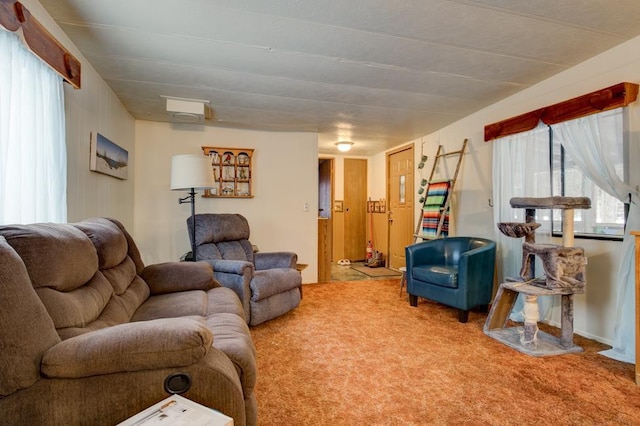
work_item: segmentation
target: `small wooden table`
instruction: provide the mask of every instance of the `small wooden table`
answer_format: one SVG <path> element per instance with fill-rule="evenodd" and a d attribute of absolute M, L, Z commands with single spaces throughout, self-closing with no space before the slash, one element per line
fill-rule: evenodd
<path fill-rule="evenodd" d="M 296 264 L 296 270 L 301 273 L 304 270 L 310 265 L 306 264 L 303 264 L 300 263 Z M 302 300 L 302 285 L 301 283 L 300 290 L 300 296 Z"/>

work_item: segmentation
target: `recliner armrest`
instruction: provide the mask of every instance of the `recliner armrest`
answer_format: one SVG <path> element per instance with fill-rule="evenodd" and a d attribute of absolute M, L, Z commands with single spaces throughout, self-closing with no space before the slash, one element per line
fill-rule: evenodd
<path fill-rule="evenodd" d="M 296 268 L 297 258 L 297 254 L 292 252 L 267 252 L 263 253 L 259 252 L 254 254 L 255 270 L 263 270 L 277 268 Z"/>
<path fill-rule="evenodd" d="M 153 295 L 193 290 L 208 290 L 215 287 L 219 287 L 221 285 L 214 280 L 211 265 L 206 262 L 166 262 L 145 267 L 141 274 L 142 279 L 147 283 Z"/>
<path fill-rule="evenodd" d="M 105 374 L 187 366 L 196 363 L 202 359 L 212 347 L 213 335 L 204 322 L 191 318 L 168 318 L 122 324 L 87 333 L 70 338 L 50 348 L 42 357 L 41 372 L 49 378 L 79 378 Z"/>
<path fill-rule="evenodd" d="M 249 276 L 253 275 L 254 266 L 251 262 L 240 260 L 228 260 L 224 259 L 220 260 L 211 260 L 206 260 L 212 267 L 215 272 L 221 272 L 242 275 L 245 273 L 247 268 L 251 269 Z"/>

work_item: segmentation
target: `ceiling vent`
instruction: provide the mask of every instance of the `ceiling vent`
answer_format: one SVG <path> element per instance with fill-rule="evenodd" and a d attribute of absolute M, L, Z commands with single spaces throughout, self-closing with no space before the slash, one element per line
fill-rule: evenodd
<path fill-rule="evenodd" d="M 178 98 L 163 96 L 166 100 L 166 109 L 172 122 L 193 123 L 203 123 L 205 119 L 207 108 L 209 101 L 192 99 Z"/>

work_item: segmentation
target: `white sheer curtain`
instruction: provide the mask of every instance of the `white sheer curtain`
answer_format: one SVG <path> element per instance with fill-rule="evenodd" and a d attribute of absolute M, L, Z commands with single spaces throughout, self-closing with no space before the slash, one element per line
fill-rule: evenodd
<path fill-rule="evenodd" d="M 631 363 L 635 363 L 635 285 L 634 238 L 628 231 L 640 229 L 640 209 L 638 203 L 639 193 L 621 179 L 616 172 L 615 163 L 611 156 L 616 154 L 616 147 L 621 147 L 624 133 L 624 112 L 621 108 L 614 111 L 605 112 L 558 124 L 553 126 L 554 138 L 563 145 L 567 154 L 578 166 L 582 173 L 610 195 L 624 202 L 628 202 L 631 194 L 631 203 L 624 238 L 619 250 L 620 264 L 617 274 L 617 304 L 613 348 L 600 353 L 612 358 Z M 618 151 L 617 156 L 623 155 Z"/>
<path fill-rule="evenodd" d="M 0 224 L 46 222 L 66 222 L 66 155 L 63 83 L 61 77 L 25 48 L 16 34 L 0 29 Z"/>
<path fill-rule="evenodd" d="M 525 222 L 525 209 L 515 209 L 510 206 L 511 197 L 551 197 L 551 188 L 549 166 L 549 129 L 543 123 L 533 130 L 498 139 L 493 142 L 493 188 L 494 218 L 496 222 Z M 519 277 L 521 268 L 523 239 L 518 239 L 505 236 L 496 228 L 498 275 L 499 282 L 504 282 L 506 277 Z M 536 231 L 536 242 L 545 243 L 550 241 L 551 231 L 550 210 L 536 210 L 536 221 L 542 225 Z M 549 297 L 538 297 L 541 318 L 545 317 L 554 301 Z M 514 321 L 523 321 L 522 309 L 523 303 L 520 296 L 510 316 Z M 543 269 L 536 258 L 536 274 L 540 275 Z"/>

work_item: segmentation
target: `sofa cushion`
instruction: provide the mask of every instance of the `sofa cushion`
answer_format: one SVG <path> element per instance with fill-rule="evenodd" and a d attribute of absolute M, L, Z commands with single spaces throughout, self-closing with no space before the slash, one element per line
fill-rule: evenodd
<path fill-rule="evenodd" d="M 243 306 L 237 294 L 232 289 L 225 287 L 218 287 L 207 291 L 208 301 L 208 306 L 207 313 L 230 313 L 238 316 L 246 320 Z"/>
<path fill-rule="evenodd" d="M 134 313 L 138 308 L 149 296 L 149 290 L 147 285 L 137 276 L 124 293 L 120 295 L 113 295 L 104 309 L 94 321 L 70 326 L 65 328 L 57 327 L 58 333 L 63 340 L 81 334 L 112 326 L 129 322 Z"/>
<path fill-rule="evenodd" d="M 42 360 L 42 373 L 51 378 L 77 378 L 95 375 L 171 367 L 180 367 L 190 365 L 197 362 L 205 356 L 213 342 L 213 337 L 203 320 L 196 320 L 192 318 L 172 318 L 117 325 L 71 338 L 53 347 L 46 352 Z"/>
<path fill-rule="evenodd" d="M 130 257 L 125 257 L 120 264 L 114 266 L 109 268 L 101 268 L 102 273 L 110 284 L 116 295 L 122 295 L 129 287 L 136 278 L 137 277 L 135 265 Z"/>
<path fill-rule="evenodd" d="M 186 316 L 197 316 L 206 317 L 208 305 L 207 293 L 201 290 L 188 291 L 157 295 L 151 296 L 140 306 L 131 319 L 133 321 L 143 321 L 160 318 L 170 318 Z"/>
<path fill-rule="evenodd" d="M 411 273 L 414 280 L 428 282 L 440 286 L 450 288 L 458 288 L 458 266 L 428 265 L 424 265 L 422 266 L 414 267 Z"/>
<path fill-rule="evenodd" d="M 78 327 L 84 327 L 99 317 L 113 294 L 113 289 L 102 273 L 98 271 L 85 285 L 73 291 L 63 292 L 56 289 L 46 287 L 42 287 L 35 289 L 38 295 L 46 307 L 57 328 Z"/>
<path fill-rule="evenodd" d="M 26 388 L 34 384 L 40 377 L 40 365 L 41 359 L 46 350 L 60 342 L 53 323 L 44 306 L 34 291 L 24 264 L 16 252 L 6 241 L 4 237 L 0 236 L 0 307 L 0 347 L 0 396 L 6 396 L 20 389 Z"/>
<path fill-rule="evenodd" d="M 98 269 L 98 257 L 95 249 L 89 238 L 82 232 L 70 224 L 33 224 L 31 225 L 16 225 L 0 227 L 0 234 L 4 235 L 7 241 L 19 254 L 29 273 L 33 287 L 49 287 L 63 292 L 70 291 L 82 286 L 90 280 Z"/>
<path fill-rule="evenodd" d="M 128 255 L 134 262 L 136 266 L 136 270 L 139 275 L 144 268 L 144 264 L 140 253 L 138 248 L 133 239 L 122 223 L 115 219 L 109 218 L 108 220 L 115 224 L 121 231 L 125 237 L 128 245 Z"/>
<path fill-rule="evenodd" d="M 257 374 L 256 353 L 248 326 L 243 318 L 233 314 L 226 313 L 210 314 L 206 319 L 206 322 L 215 337 L 213 346 L 227 355 L 233 363 L 238 373 L 245 396 L 252 393 L 256 383 Z"/>
<path fill-rule="evenodd" d="M 102 270 L 112 268 L 123 262 L 128 253 L 128 244 L 124 235 L 117 225 L 109 220 L 104 218 L 93 218 L 74 224 L 74 226 L 84 232 L 89 238 L 93 244 L 97 253 L 99 260 L 99 269 Z"/>

